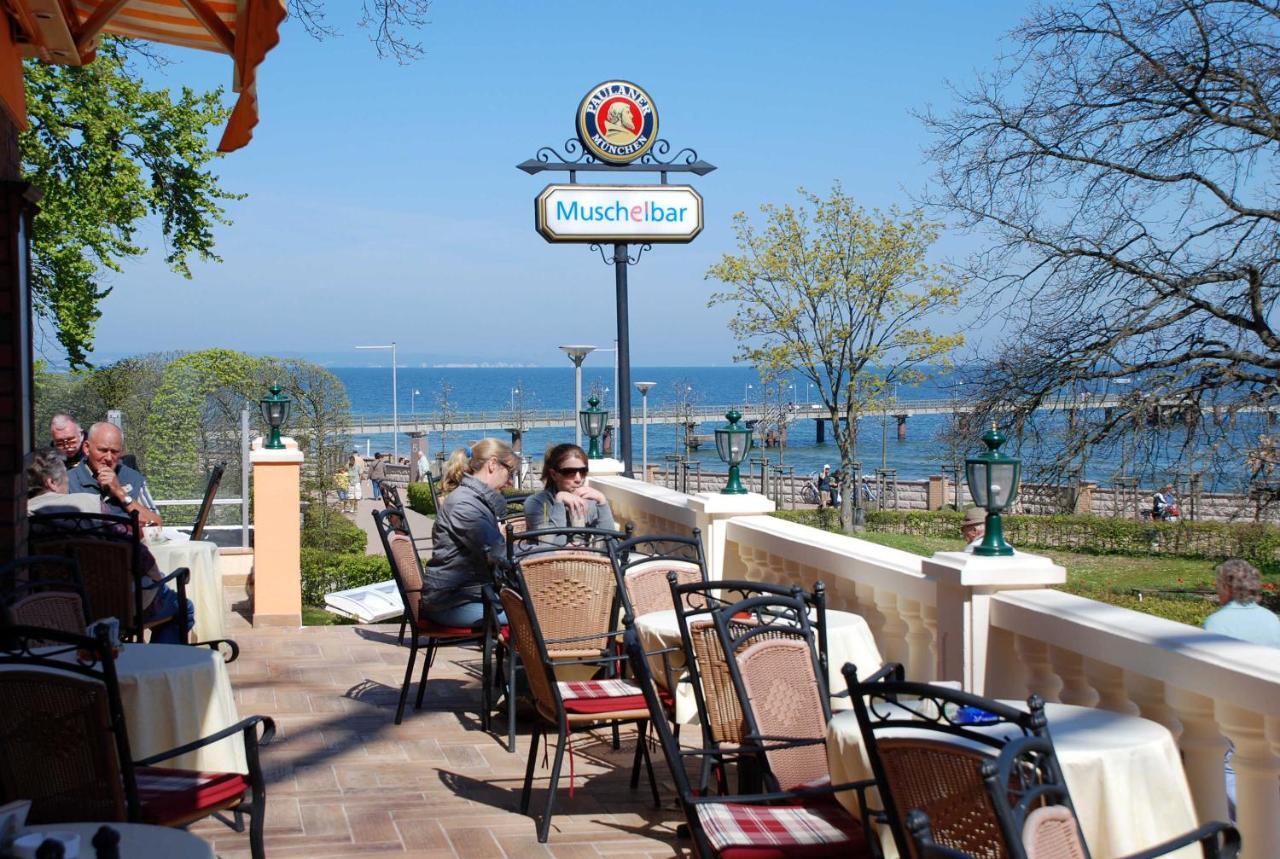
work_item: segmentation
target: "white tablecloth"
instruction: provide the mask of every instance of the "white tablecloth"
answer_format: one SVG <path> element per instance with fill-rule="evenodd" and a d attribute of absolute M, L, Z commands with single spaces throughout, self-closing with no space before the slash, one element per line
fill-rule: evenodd
<path fill-rule="evenodd" d="M 124 644 L 115 663 L 132 756 L 137 760 L 189 743 L 236 723 L 239 717 L 223 656 L 205 647 L 158 644 Z M 246 773 L 247 769 L 242 736 L 237 734 L 185 755 L 160 762 L 156 766 L 186 769 Z"/>
<path fill-rule="evenodd" d="M 100 827 L 106 824 L 120 834 L 119 853 L 120 857 L 165 857 L 169 859 L 214 859 L 215 854 L 211 845 L 197 836 L 181 829 L 143 824 L 109 822 L 111 823 L 60 823 L 24 828 L 20 834 L 36 832 L 72 832 L 80 836 L 80 857 L 92 857 L 95 853 L 91 842 Z"/>
<path fill-rule="evenodd" d="M 159 569 L 166 574 L 184 566 L 190 568 L 190 579 L 187 589 L 188 598 L 193 601 L 195 612 L 195 625 L 191 633 L 191 641 L 209 641 L 225 637 L 223 594 L 218 552 L 216 544 L 204 541 L 189 541 L 184 534 L 159 542 L 146 542 L 155 559 Z M 165 528 L 166 535 L 172 530 Z"/>
<path fill-rule="evenodd" d="M 1189 788 L 1176 745 L 1170 732 L 1160 724 L 1142 718 L 1096 709 L 1052 703 L 1045 706 L 1050 733 L 1090 851 L 1094 859 L 1109 859 L 1134 853 L 1191 830 L 1198 825 Z M 827 754 L 833 782 L 843 783 L 871 777 L 870 765 L 862 750 L 861 736 L 854 712 L 836 713 L 827 729 Z M 1181 859 L 1200 857 L 1199 848 L 1194 845 L 1169 855 Z M 840 797 L 843 804 L 857 815 L 856 797 L 851 792 Z M 887 833 L 883 841 L 887 857 L 896 856 L 896 849 Z M 1020 702 L 1006 702 L 1013 706 L 1026 706 Z"/>
<path fill-rule="evenodd" d="M 883 660 L 866 621 L 859 615 L 844 611 L 826 610 L 828 648 L 829 692 L 839 693 L 847 690 L 841 669 L 846 662 L 854 663 L 861 674 L 868 674 L 880 668 Z M 678 618 L 674 609 L 645 614 L 636 619 L 635 626 L 640 641 L 647 653 L 673 647 L 678 649 L 669 655 L 673 669 L 683 669 L 684 664 Z M 681 724 L 694 724 L 698 722 L 696 702 L 690 683 L 679 682 L 676 691 L 676 717 Z M 661 683 L 665 677 L 660 657 L 653 657 L 650 661 L 656 679 Z M 851 706 L 847 697 L 833 698 L 831 702 L 833 709 L 842 709 Z"/>

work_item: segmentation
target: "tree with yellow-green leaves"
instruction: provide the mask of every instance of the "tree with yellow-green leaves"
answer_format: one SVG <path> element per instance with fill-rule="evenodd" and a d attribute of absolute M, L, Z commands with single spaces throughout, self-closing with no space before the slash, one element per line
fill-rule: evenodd
<path fill-rule="evenodd" d="M 795 373 L 815 384 L 831 424 L 841 463 L 841 524 L 847 528 L 862 521 L 853 476 L 859 417 L 887 407 L 897 385 L 917 385 L 932 371 L 950 366 L 950 353 L 963 343 L 963 334 L 940 334 L 927 326 L 936 312 L 958 305 L 962 284 L 947 266 L 926 261 L 927 251 L 939 236 L 939 225 L 926 220 L 920 211 L 865 211 L 836 183 L 826 198 L 800 189 L 801 205 L 761 205 L 762 223 L 756 224 L 743 212 L 733 218 L 739 253 L 725 255 L 705 275 L 728 286 L 710 297 L 709 305 L 734 305 L 730 326 L 740 346 L 736 359 L 754 364 L 766 380 Z"/>

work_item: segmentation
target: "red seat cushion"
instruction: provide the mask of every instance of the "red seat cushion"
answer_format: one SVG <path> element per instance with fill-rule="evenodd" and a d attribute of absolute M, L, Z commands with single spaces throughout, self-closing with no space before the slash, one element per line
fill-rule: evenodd
<path fill-rule="evenodd" d="M 418 634 L 436 637 L 476 637 L 483 633 L 467 627 L 454 627 L 444 626 L 419 618 L 416 624 Z"/>
<path fill-rule="evenodd" d="M 627 679 L 594 680 L 561 682 L 557 684 L 567 713 L 582 715 L 618 711 L 647 709 L 647 703 L 640 688 L 634 681 Z M 664 709 L 671 709 L 674 699 L 664 690 L 659 690 L 659 697 Z"/>
<path fill-rule="evenodd" d="M 205 810 L 214 810 L 241 796 L 251 787 L 246 775 L 235 773 L 207 772 L 155 767 L 138 767 L 135 772 L 144 822 L 161 825 L 198 816 Z"/>
<path fill-rule="evenodd" d="M 850 857 L 868 855 L 860 823 L 840 806 L 823 803 L 811 806 L 771 806 L 716 802 L 695 805 L 696 812 L 708 838 L 719 859 L 805 859 L 837 855 Z"/>

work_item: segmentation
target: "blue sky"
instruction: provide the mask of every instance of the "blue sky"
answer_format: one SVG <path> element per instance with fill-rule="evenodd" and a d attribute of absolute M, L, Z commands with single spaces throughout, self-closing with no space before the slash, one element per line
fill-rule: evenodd
<path fill-rule="evenodd" d="M 710 264 L 734 248 L 729 221 L 735 212 L 795 199 L 797 185 L 824 192 L 836 179 L 866 207 L 908 206 L 931 175 L 922 153 L 928 137 L 911 111 L 950 103 L 945 81 L 968 82 L 1007 46 L 1002 39 L 1027 9 L 1022 3 L 660 2 L 609 9 L 586 2 L 531 3 L 437 0 L 421 37 L 426 54 L 412 66 L 379 59 L 345 1 L 329 0 L 330 20 L 343 35 L 317 43 L 292 21 L 258 73 L 261 119 L 252 144 L 215 165 L 225 187 L 249 196 L 228 206 L 234 225 L 217 231 L 222 264 L 197 265 L 192 282 L 167 272 L 157 231 L 145 237 L 153 252 L 114 278 L 98 330 L 98 361 L 151 350 L 223 346 L 258 353 L 302 353 L 352 365 L 387 363 L 383 353 L 355 353 L 355 344 L 399 341 L 401 361 L 560 363 L 559 342 L 610 343 L 614 328 L 613 272 L 583 245 L 549 245 L 534 232 L 532 200 L 549 180 L 518 172 L 513 165 L 572 136 L 575 106 L 593 84 L 616 76 L 648 89 L 660 113 L 661 136 L 719 166 L 717 172 L 692 180 L 705 199 L 706 230 L 690 245 L 657 247 L 630 271 L 632 359 L 636 365 L 727 364 L 735 351 L 724 308 L 705 307 L 714 285 L 702 277 Z M 232 68 L 225 57 L 174 52 L 180 62 L 150 76 L 157 85 L 210 87 L 227 83 Z M 937 258 L 961 255 L 977 240 L 948 233 L 937 247 Z M 963 324 L 963 313 L 940 326 Z"/>

